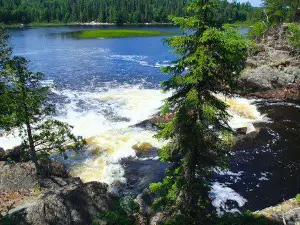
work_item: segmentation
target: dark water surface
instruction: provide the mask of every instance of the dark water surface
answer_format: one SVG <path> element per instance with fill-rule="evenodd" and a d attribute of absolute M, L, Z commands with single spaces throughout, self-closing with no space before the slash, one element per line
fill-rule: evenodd
<path fill-rule="evenodd" d="M 93 29 L 96 27 L 56 27 L 54 28 L 33 28 L 14 30 L 10 30 L 12 36 L 9 42 L 14 47 L 14 54 L 23 56 L 30 61 L 30 68 L 35 71 L 39 71 L 45 74 L 45 82 L 57 84 L 57 92 L 61 98 L 60 114 L 72 117 L 72 113 L 85 113 L 86 119 L 94 119 L 98 122 L 104 116 L 106 121 L 99 123 L 109 127 L 116 121 L 120 124 L 129 120 L 125 114 L 119 115 L 118 110 L 123 103 L 116 104 L 112 101 L 99 104 L 92 96 L 96 93 L 112 89 L 117 90 L 125 87 L 129 90 L 138 86 L 139 89 L 157 89 L 161 81 L 168 77 L 162 74 L 159 67 L 170 64 L 175 57 L 169 53 L 170 48 L 162 43 L 163 37 L 132 38 L 120 39 L 92 39 L 84 40 L 68 38 L 63 33 L 89 29 Z M 293 197 L 300 191 L 300 106 L 272 101 L 257 101 L 257 108 L 274 122 L 265 122 L 254 125 L 262 130 L 250 144 L 246 142 L 233 152 L 232 166 L 229 171 L 216 174 L 215 179 L 215 188 L 220 198 L 224 197 L 223 203 L 227 203 L 226 210 L 237 208 L 255 210 L 279 203 L 283 200 Z M 129 180 L 131 185 L 137 185 L 142 180 L 154 173 L 149 166 L 153 161 L 142 161 L 127 170 L 130 175 Z M 155 29 L 178 32 L 178 28 L 150 27 L 132 27 L 136 29 Z M 162 171 L 165 167 L 154 162 L 157 176 L 162 176 Z M 70 113 L 69 105 L 73 106 L 74 112 Z M 137 113 L 138 109 L 131 111 Z M 89 131 L 95 128 L 91 126 Z"/>

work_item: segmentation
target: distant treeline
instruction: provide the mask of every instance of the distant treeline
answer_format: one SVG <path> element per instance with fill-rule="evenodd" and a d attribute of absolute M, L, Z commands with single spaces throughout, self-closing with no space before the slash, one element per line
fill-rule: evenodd
<path fill-rule="evenodd" d="M 0 0 L 0 22 L 7 24 L 20 23 L 28 24 L 34 22 L 40 23 L 61 22 L 65 23 L 74 22 L 89 22 L 93 21 L 119 23 L 149 23 L 153 22 L 162 23 L 169 22 L 168 16 L 172 14 L 179 16 L 187 16 L 186 7 L 193 0 Z M 220 3 L 216 10 L 215 20 L 224 23 L 228 23 L 247 20 L 258 17 L 256 15 L 258 9 L 251 6 L 250 3 L 239 3 L 235 1 L 229 3 L 227 0 L 215 0 Z"/>

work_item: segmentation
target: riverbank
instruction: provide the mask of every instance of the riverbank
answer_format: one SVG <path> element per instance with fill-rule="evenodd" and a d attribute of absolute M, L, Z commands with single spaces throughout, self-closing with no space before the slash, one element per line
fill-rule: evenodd
<path fill-rule="evenodd" d="M 243 72 L 239 80 L 240 84 L 245 90 L 244 94 L 248 97 L 254 97 L 268 99 L 274 99 L 285 100 L 295 102 L 300 102 L 300 55 L 298 51 L 289 46 L 288 41 L 286 36 L 288 32 L 288 24 L 283 24 L 270 28 L 264 35 L 260 41 L 256 44 L 254 53 L 247 58 L 247 67 Z"/>
<path fill-rule="evenodd" d="M 3 24 L 4 28 L 11 29 L 27 27 L 50 27 L 69 26 L 116 26 L 116 23 L 109 23 L 97 22 L 91 21 L 93 22 L 81 22 L 63 23 L 59 23 L 54 22 L 46 23 L 37 23 L 37 22 L 26 24 L 20 24 L 22 23 L 16 24 L 7 24 L 9 25 Z M 171 23 L 125 23 L 121 26 L 173 26 L 173 24 Z"/>

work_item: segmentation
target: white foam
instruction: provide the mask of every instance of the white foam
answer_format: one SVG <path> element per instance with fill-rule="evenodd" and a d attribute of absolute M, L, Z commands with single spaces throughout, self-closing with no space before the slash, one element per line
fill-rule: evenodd
<path fill-rule="evenodd" d="M 74 164 L 69 167 L 72 175 L 80 177 L 84 182 L 95 181 L 105 182 L 111 184 L 116 181 L 122 182 L 126 182 L 126 179 L 124 177 L 124 170 L 120 163 L 121 158 L 131 157 L 129 156 L 135 157 L 136 153 L 132 146 L 143 142 L 150 143 L 153 147 L 157 148 L 161 148 L 163 144 L 153 137 L 154 133 L 155 132 L 147 131 L 135 128 L 128 128 L 126 129 L 119 129 L 107 131 L 92 138 L 88 139 L 88 144 L 89 146 L 88 151 L 90 155 L 83 163 Z"/>
<path fill-rule="evenodd" d="M 135 152 L 131 147 L 138 143 L 147 142 L 159 148 L 163 145 L 152 137 L 155 133 L 148 131 L 143 131 L 139 129 L 130 128 L 130 126 L 149 118 L 155 113 L 162 104 L 162 100 L 170 96 L 171 93 L 164 93 L 160 90 L 152 89 L 143 89 L 138 86 L 125 85 L 115 88 L 110 87 L 108 82 L 106 87 L 102 87 L 95 91 L 78 91 L 67 89 L 60 91 L 56 89 L 53 90 L 56 94 L 67 98 L 68 102 L 58 105 L 60 115 L 56 118 L 66 122 L 75 127 L 73 131 L 76 135 L 80 135 L 90 140 L 87 154 L 78 158 L 70 157 L 66 162 L 72 174 L 80 177 L 85 181 L 99 181 L 106 182 L 110 184 L 115 181 L 125 182 L 124 171 L 120 163 L 120 159 L 130 156 L 135 156 Z M 252 101 L 241 98 L 235 98 L 231 100 L 225 99 L 230 106 L 229 110 L 233 117 L 230 123 L 233 128 L 247 126 L 251 126 L 253 122 L 256 122 L 264 118 L 257 110 Z M 5 136 L 0 138 L 0 146 L 4 148 L 10 148 L 21 143 L 21 138 L 13 138 L 13 136 Z M 129 60 L 137 60 L 141 62 L 146 57 L 116 56 L 114 57 Z M 236 177 L 240 177 L 237 175 L 227 171 L 227 174 Z M 157 156 L 151 160 L 158 160 Z"/>
<path fill-rule="evenodd" d="M 230 209 L 226 204 L 228 200 L 234 201 L 237 203 L 238 207 L 241 207 L 245 205 L 247 201 L 246 199 L 232 189 L 228 187 L 227 187 L 223 184 L 217 182 L 213 183 L 212 188 L 210 194 L 210 198 L 211 196 L 213 206 L 216 207 L 217 213 L 218 215 L 222 215 L 225 212 L 235 213 L 236 212 L 240 212 L 238 208 L 232 208 Z"/>
<path fill-rule="evenodd" d="M 135 62 L 140 64 L 141 65 L 150 67 L 154 67 L 154 66 L 150 64 L 146 61 L 144 61 L 148 58 L 147 56 L 135 55 L 111 55 L 110 58 L 113 59 L 125 61 L 131 62 Z"/>
<path fill-rule="evenodd" d="M 255 105 L 255 100 L 245 99 L 247 98 L 237 97 L 227 98 L 222 95 L 217 95 L 218 98 L 226 102 L 229 106 L 228 108 L 228 112 L 231 116 L 229 123 L 230 127 L 233 129 L 241 128 L 243 127 L 247 127 L 247 133 L 249 133 L 256 130 L 253 124 L 259 122 L 269 122 L 268 118 L 260 113 Z"/>

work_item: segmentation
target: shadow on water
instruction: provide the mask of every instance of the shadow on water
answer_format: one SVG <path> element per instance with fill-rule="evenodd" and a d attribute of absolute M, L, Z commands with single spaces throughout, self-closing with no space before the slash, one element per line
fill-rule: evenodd
<path fill-rule="evenodd" d="M 216 181 L 224 183 L 248 200 L 242 209 L 257 210 L 276 204 L 294 197 L 300 190 L 300 107 L 296 105 L 279 102 L 269 101 L 260 101 L 257 105 L 261 113 L 266 115 L 271 121 L 268 123 L 259 123 L 255 125 L 260 131 L 238 146 L 233 152 L 230 171 L 233 172 L 226 175 L 216 175 Z"/>
<path fill-rule="evenodd" d="M 230 198 L 230 196 L 226 196 L 224 202 L 228 211 L 236 209 L 253 211 L 262 209 L 272 205 L 275 205 L 283 201 L 294 197 L 300 190 L 300 107 L 296 105 L 279 102 L 265 101 L 259 101 L 257 105 L 261 113 L 266 115 L 270 120 L 270 122 L 259 123 L 254 125 L 260 132 L 248 134 L 236 147 L 232 152 L 231 166 L 227 172 L 217 173 L 214 176 L 214 182 L 221 184 L 225 187 L 225 191 L 221 189 L 221 195 L 226 195 L 226 189 L 233 190 L 229 194 L 236 195 L 237 193 L 246 200 L 244 205 L 239 207 L 235 198 Z M 164 171 L 167 165 L 155 160 L 147 160 L 140 158 L 123 159 L 122 165 L 125 167 L 125 176 L 128 182 L 128 187 L 134 192 L 140 192 L 151 183 L 161 181 L 164 176 Z M 152 153 L 151 157 L 156 156 Z"/>

